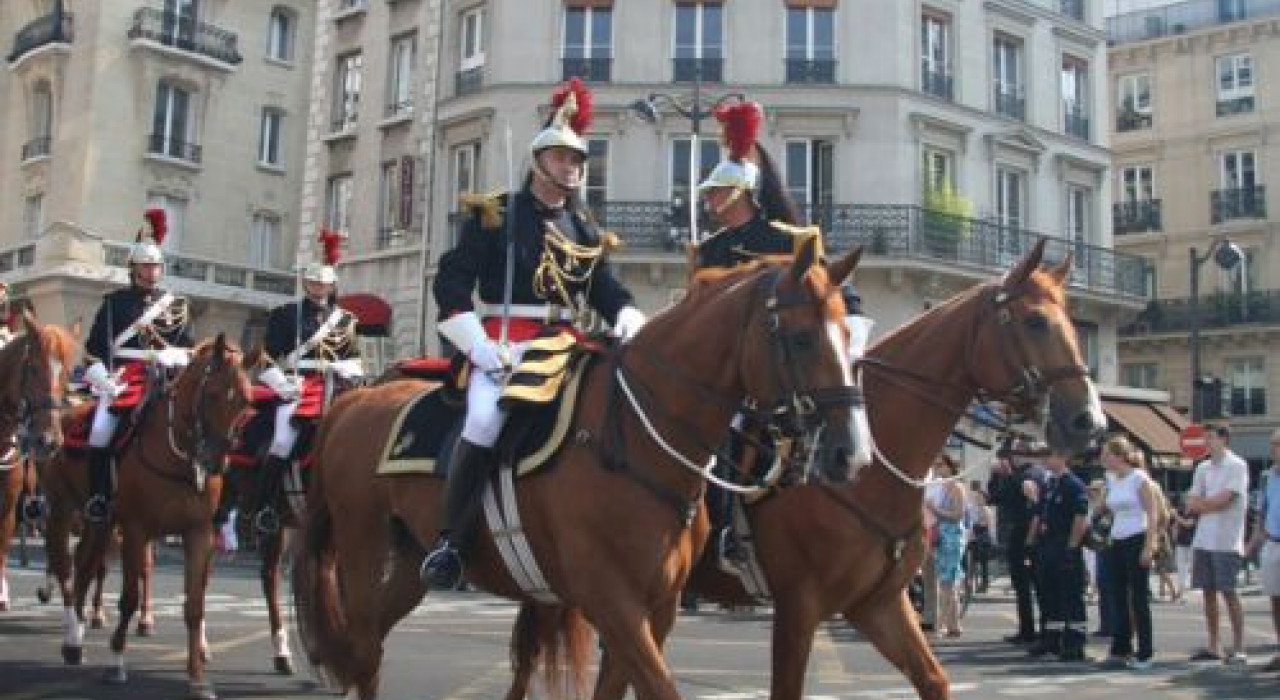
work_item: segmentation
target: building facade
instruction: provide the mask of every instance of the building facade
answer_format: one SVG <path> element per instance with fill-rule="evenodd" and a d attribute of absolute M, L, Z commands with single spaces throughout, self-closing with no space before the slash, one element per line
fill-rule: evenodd
<path fill-rule="evenodd" d="M 1132 323 L 1123 327 L 1119 342 L 1122 385 L 1170 391 L 1176 404 L 1187 408 L 1198 399 L 1205 419 L 1228 414 L 1233 430 L 1233 448 L 1256 463 L 1268 459 L 1267 438 L 1280 421 L 1271 390 L 1280 387 L 1280 364 L 1269 356 L 1280 339 L 1280 254 L 1274 190 L 1266 184 L 1280 179 L 1280 146 L 1268 134 L 1280 125 L 1280 97 L 1275 67 L 1280 65 L 1280 3 L 1264 0 L 1195 0 L 1123 14 L 1107 19 L 1110 38 L 1108 89 L 1115 105 L 1108 116 L 1114 159 L 1113 215 L 1116 249 L 1142 256 L 1151 263 L 1148 284 L 1154 300 Z M 1237 245 L 1244 255 L 1243 263 L 1229 271 L 1215 262 L 1216 243 L 1225 240 Z M 1198 349 L 1202 390 L 1193 390 L 1193 346 L 1187 342 L 1194 325 L 1201 328 Z M 1191 302 L 1193 277 L 1198 284 L 1197 303 Z"/>
<path fill-rule="evenodd" d="M 302 170 L 315 4 L 312 0 L 278 0 L 250 3 L 221 0 L 27 0 L 0 3 L 0 35 L 10 45 L 0 76 L 0 276 L 48 322 L 90 321 L 103 293 L 128 282 L 124 260 L 147 207 L 164 208 L 169 222 L 166 287 L 191 296 L 198 337 L 225 330 L 236 340 L 251 341 L 268 307 L 293 297 L 295 236 L 299 226 L 298 184 Z"/>

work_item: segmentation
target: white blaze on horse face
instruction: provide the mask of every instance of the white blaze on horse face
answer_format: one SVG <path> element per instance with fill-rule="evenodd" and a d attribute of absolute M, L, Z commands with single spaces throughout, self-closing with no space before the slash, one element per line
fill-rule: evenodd
<path fill-rule="evenodd" d="M 871 463 L 872 459 L 871 442 L 872 438 L 864 406 L 855 406 L 850 409 L 850 424 L 853 452 L 849 457 L 851 469 L 857 470 Z M 851 357 L 853 352 L 851 344 L 847 345 L 839 323 L 829 320 L 826 325 L 828 339 L 842 370 L 845 387 L 855 387 L 853 376 L 852 362 L 844 360 Z M 862 341 L 865 343 L 865 334 Z"/>
<path fill-rule="evenodd" d="M 1086 376 L 1085 379 L 1088 389 L 1088 409 L 1094 425 L 1100 428 L 1105 428 L 1107 421 L 1096 386 L 1090 378 Z"/>
<path fill-rule="evenodd" d="M 62 376 L 63 368 L 63 364 L 55 358 L 49 358 L 50 378 L 51 386 L 56 386 Z"/>

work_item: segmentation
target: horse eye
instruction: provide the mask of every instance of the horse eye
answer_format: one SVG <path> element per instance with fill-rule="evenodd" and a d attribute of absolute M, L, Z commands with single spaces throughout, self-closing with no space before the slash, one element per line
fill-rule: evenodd
<path fill-rule="evenodd" d="M 1029 330 L 1035 332 L 1042 332 L 1048 329 L 1048 320 L 1042 315 L 1036 314 L 1027 318 L 1024 323 L 1025 327 Z"/>

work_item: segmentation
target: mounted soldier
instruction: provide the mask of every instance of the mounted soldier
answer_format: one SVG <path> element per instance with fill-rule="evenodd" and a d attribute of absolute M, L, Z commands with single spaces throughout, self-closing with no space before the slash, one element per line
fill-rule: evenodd
<path fill-rule="evenodd" d="M 433 290 L 439 310 L 439 332 L 470 361 L 467 383 L 467 410 L 461 436 L 451 456 L 445 492 L 445 529 L 423 565 L 423 574 L 434 587 L 452 587 L 462 575 L 462 560 L 473 540 L 479 497 L 495 460 L 493 450 L 508 412 L 498 406 L 505 381 L 532 340 L 546 333 L 586 324 L 587 313 L 593 310 L 611 324 L 613 333 L 625 343 L 647 320 L 634 305 L 633 297 L 613 275 L 604 259 L 607 244 L 579 196 L 588 150 L 582 134 L 590 124 L 591 95 L 576 78 L 553 95 L 550 118 L 531 143 L 531 171 L 519 191 L 463 201 L 473 210 L 454 249 L 442 256 Z M 477 287 L 484 307 L 478 310 L 472 300 Z"/>
<path fill-rule="evenodd" d="M 106 294 L 98 310 L 85 347 L 87 367 L 83 379 L 97 399 L 89 435 L 88 462 L 91 496 L 85 507 L 85 518 L 92 522 L 105 522 L 110 515 L 113 445 L 123 414 L 140 410 L 155 386 L 171 372 L 186 366 L 190 359 L 193 342 L 190 336 L 190 307 L 186 297 L 161 289 L 159 285 L 164 275 L 164 256 L 161 248 L 166 232 L 165 212 L 159 208 L 145 211 L 145 222 L 128 254 L 129 286 Z"/>
<path fill-rule="evenodd" d="M 298 420 L 318 422 L 337 392 L 365 376 L 357 331 L 358 320 L 353 314 L 337 305 L 335 291 L 337 277 L 335 268 L 340 256 L 341 234 L 322 230 L 319 239 L 323 256 L 321 261 L 309 263 L 302 271 L 303 296 L 300 300 L 274 308 L 268 316 L 264 347 L 274 364 L 260 374 L 259 381 L 273 391 L 280 401 L 275 411 L 274 428 L 266 457 L 262 464 L 258 506 L 254 521 L 260 532 L 271 533 L 279 530 L 280 518 L 276 508 L 286 472 L 294 460 L 300 457 Z"/>

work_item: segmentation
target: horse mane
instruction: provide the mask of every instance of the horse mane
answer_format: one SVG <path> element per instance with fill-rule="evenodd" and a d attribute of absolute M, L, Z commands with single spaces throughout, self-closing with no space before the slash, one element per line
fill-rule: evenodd
<path fill-rule="evenodd" d="M 794 259 L 791 255 L 764 255 L 732 267 L 724 268 L 706 268 L 696 271 L 690 280 L 685 300 L 700 299 L 709 295 L 714 296 L 742 282 L 759 276 L 770 270 L 791 265 Z M 823 304 L 824 316 L 829 320 L 843 319 L 846 314 L 843 297 L 839 292 L 838 286 L 831 284 L 824 265 L 815 265 L 806 274 L 806 280 L 812 280 L 826 290 L 823 296 Z"/>
<path fill-rule="evenodd" d="M 54 324 L 32 324 L 37 331 L 36 336 L 42 348 L 48 356 L 56 358 L 66 369 L 70 367 L 77 351 L 77 342 L 74 336 L 67 329 Z"/>

